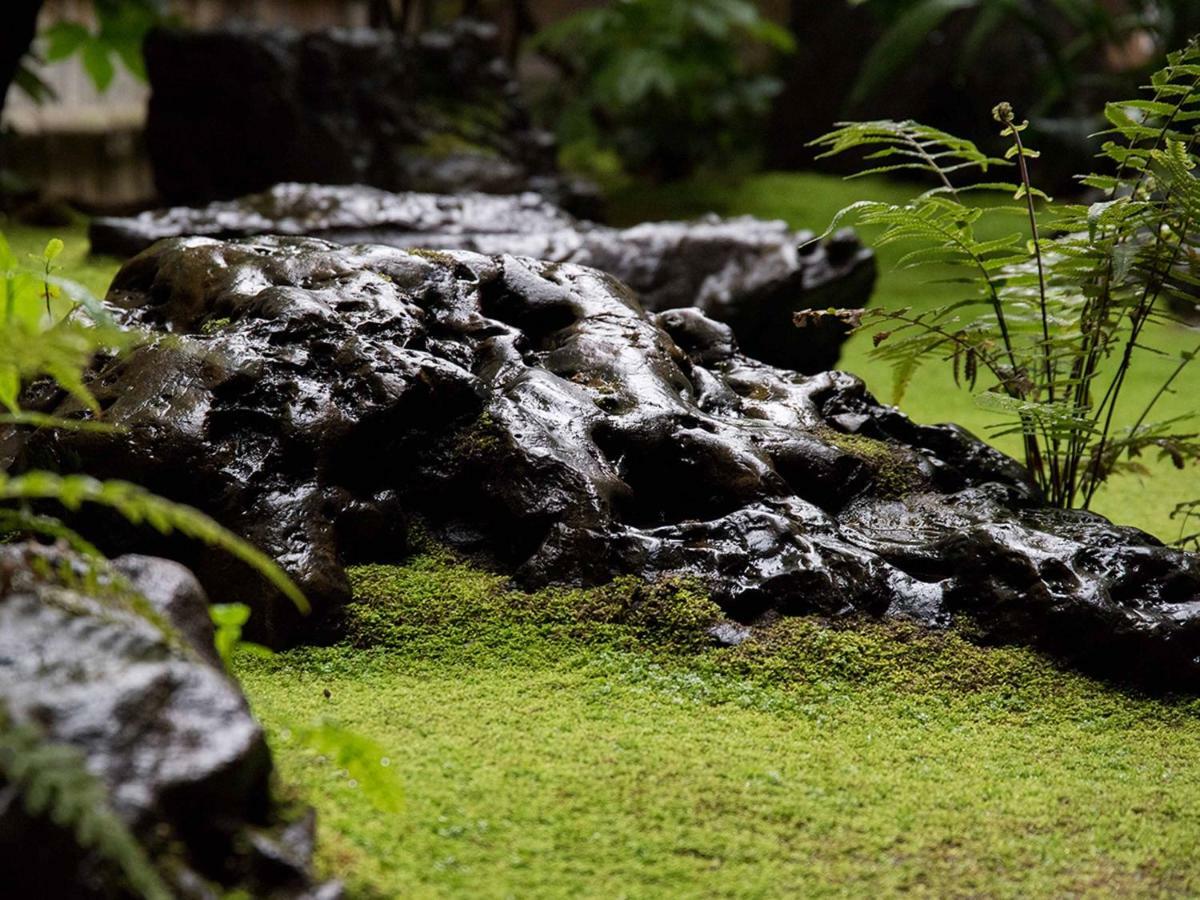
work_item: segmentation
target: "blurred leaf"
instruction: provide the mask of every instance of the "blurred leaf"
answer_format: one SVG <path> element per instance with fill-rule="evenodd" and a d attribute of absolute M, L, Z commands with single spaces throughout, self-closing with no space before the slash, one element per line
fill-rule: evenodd
<path fill-rule="evenodd" d="M 59 22 L 47 29 L 42 35 L 46 43 L 46 61 L 52 63 L 64 60 L 81 50 L 90 37 L 88 29 L 78 22 Z"/>
<path fill-rule="evenodd" d="M 57 95 L 53 88 L 45 81 L 26 63 L 22 62 L 18 65 L 13 84 L 36 104 L 40 105 L 57 99 Z"/>
<path fill-rule="evenodd" d="M 84 69 L 98 91 L 102 93 L 110 86 L 115 76 L 115 67 L 110 56 L 110 48 L 105 44 L 96 40 L 88 40 L 82 51 L 81 61 Z"/>
<path fill-rule="evenodd" d="M 48 242 L 43 252 L 43 258 L 46 263 L 53 262 L 62 252 L 65 246 L 64 242 L 58 238 L 51 238 Z"/>
<path fill-rule="evenodd" d="M 863 63 L 847 102 L 848 107 L 853 108 L 880 92 L 897 70 L 908 64 L 933 31 L 953 12 L 978 5 L 979 0 L 922 0 L 905 12 L 884 33 L 871 49 Z"/>
<path fill-rule="evenodd" d="M 18 399 L 21 383 L 19 370 L 10 364 L 0 362 L 0 404 L 14 414 L 19 412 Z"/>
<path fill-rule="evenodd" d="M 391 761 L 385 749 L 367 737 L 325 721 L 316 726 L 297 730 L 297 737 L 310 748 L 330 758 L 335 764 L 344 769 L 371 803 L 381 812 L 398 813 L 403 807 L 403 785 L 398 775 L 391 766 Z"/>

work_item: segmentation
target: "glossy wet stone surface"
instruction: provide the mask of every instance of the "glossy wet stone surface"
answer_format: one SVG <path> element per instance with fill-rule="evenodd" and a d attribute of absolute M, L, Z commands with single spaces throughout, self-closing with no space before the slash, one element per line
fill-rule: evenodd
<path fill-rule="evenodd" d="M 382 246 L 344 247 L 313 240 L 266 238 L 229 242 L 197 238 L 162 242 L 125 266 L 109 294 L 130 324 L 172 335 L 103 368 L 92 385 L 110 420 L 128 434 L 38 433 L 18 454 L 23 463 L 68 467 L 84 459 L 96 475 L 130 478 L 205 509 L 276 556 L 328 617 L 348 600 L 346 564 L 403 558 L 412 522 L 461 549 L 485 555 L 525 585 L 602 582 L 616 574 L 698 576 L 732 618 L 746 624 L 780 614 L 907 616 L 937 627 L 962 614 L 985 636 L 1033 643 L 1085 665 L 1128 677 L 1147 675 L 1175 684 L 1194 684 L 1200 655 L 1200 560 L 1087 513 L 1048 510 L 1040 503 L 1019 465 L 953 426 L 920 426 L 871 398 L 858 379 L 838 371 L 805 376 L 742 356 L 728 327 L 688 308 L 647 315 L 632 292 L 608 275 L 580 266 L 454 251 L 412 253 Z M 297 634 L 286 604 L 226 560 L 191 549 L 186 557 L 214 597 L 254 601 L 276 640 Z M 71 401 L 44 397 L 44 407 L 73 415 Z M 318 617 L 306 627 L 319 635 L 332 621 Z"/>
<path fill-rule="evenodd" d="M 175 897 L 208 897 L 203 881 L 242 887 L 259 897 L 338 897 L 337 887 L 314 888 L 309 877 L 313 824 L 309 816 L 282 823 L 270 796 L 271 759 L 264 737 L 235 682 L 226 676 L 215 655 L 205 595 L 189 572 L 174 562 L 146 557 L 123 557 L 112 566 L 128 582 L 125 587 L 102 570 L 96 578 L 80 560 L 62 552 L 27 544 L 0 546 L 0 705 L 8 723 L 36 728 L 46 741 L 70 745 L 83 753 L 88 771 L 104 782 L 110 804 L 154 857 L 170 856 L 169 879 Z M 0 871 L 7 896 L 125 897 L 117 888 L 114 872 L 47 819 L 29 816 L 20 799 L 9 796 L 0 774 Z M 127 590 L 136 591 L 162 619 L 165 628 L 129 607 Z"/>
<path fill-rule="evenodd" d="M 391 193 L 371 188 L 281 184 L 264 193 L 196 208 L 176 207 L 128 217 L 95 219 L 89 228 L 93 251 L 128 256 L 163 238 L 193 235 L 226 238 L 273 234 L 317 237 L 347 244 L 370 242 L 402 248 L 463 249 L 490 255 L 506 253 L 591 266 L 611 274 L 636 291 L 646 309 L 655 310 L 693 306 L 733 327 L 743 351 L 755 358 L 805 372 L 820 372 L 835 366 L 845 334 L 844 326 L 830 318 L 797 331 L 792 315 L 801 309 L 858 308 L 867 305 L 875 280 L 874 255 L 848 230 L 820 243 L 809 243 L 812 233 L 792 231 L 784 222 L 710 217 L 692 222 L 655 222 L 620 230 L 577 219 L 535 194 L 512 195 Z"/>

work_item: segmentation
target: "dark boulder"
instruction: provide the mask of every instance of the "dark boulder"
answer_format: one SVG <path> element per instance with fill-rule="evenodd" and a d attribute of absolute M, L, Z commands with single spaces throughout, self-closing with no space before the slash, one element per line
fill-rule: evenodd
<path fill-rule="evenodd" d="M 31 729 L 37 742 L 75 748 L 88 772 L 102 783 L 110 807 L 135 835 L 175 897 L 210 897 L 236 887 L 262 897 L 337 897 L 338 886 L 314 887 L 308 872 L 312 849 L 312 814 L 282 819 L 270 796 L 271 758 L 262 732 L 235 683 L 224 673 L 214 655 L 205 595 L 194 579 L 176 563 L 143 557 L 125 558 L 99 570 L 64 551 L 31 544 L 0 546 L 0 729 Z M 31 813 L 0 767 L 0 879 L 7 897 L 124 897 L 118 869 L 98 851 L 82 848 L 66 823 Z"/>
<path fill-rule="evenodd" d="M 822 243 L 808 243 L 812 233 L 792 231 L 784 222 L 709 217 L 695 222 L 648 223 L 621 230 L 577 219 L 536 195 L 492 196 L 481 194 L 440 195 L 415 193 L 397 194 L 368 188 L 281 184 L 261 194 L 199 208 L 177 207 L 126 218 L 94 219 L 90 235 L 94 252 L 132 255 L 162 238 L 195 235 L 226 238 L 271 234 L 317 237 L 345 244 L 369 242 L 402 248 L 461 249 L 492 255 L 506 253 L 591 266 L 609 273 L 637 291 L 644 306 L 652 311 L 691 306 L 733 326 L 743 351 L 764 361 L 811 374 L 835 366 L 846 329 L 830 317 L 799 332 L 792 326 L 793 314 L 801 309 L 860 308 L 868 303 L 875 279 L 874 255 L 847 230 Z"/>
<path fill-rule="evenodd" d="M 730 617 L 746 624 L 774 614 L 905 616 L 936 626 L 965 613 L 990 636 L 1029 642 L 1126 677 L 1141 673 L 1195 686 L 1200 667 L 1200 558 L 1165 548 L 1150 536 L 1090 514 L 1046 509 L 1017 463 L 953 426 L 921 426 L 872 398 L 857 378 L 833 371 L 808 377 L 742 356 L 729 328 L 690 308 L 647 315 L 627 287 L 594 269 L 506 256 L 339 246 L 313 240 L 269 238 L 230 242 L 198 238 L 162 242 L 125 265 L 109 295 L 130 324 L 173 334 L 98 371 L 92 385 L 109 421 L 129 428 L 124 436 L 79 432 L 35 433 L 23 448 L 24 463 L 69 465 L 82 459 L 98 475 L 131 477 L 202 507 L 276 556 L 327 614 L 348 600 L 344 565 L 401 557 L 412 519 L 458 547 L 485 554 L 527 586 L 562 580 L 597 584 L 621 572 L 651 577 L 683 572 L 701 577 Z M 194 560 L 212 596 L 254 598 L 280 635 L 287 606 L 218 558 Z M 45 405 L 66 416 L 78 413 L 70 399 Z"/>
<path fill-rule="evenodd" d="M 446 29 L 408 38 L 388 30 L 336 29 L 314 32 L 235 25 L 209 30 L 155 30 L 144 47 L 151 92 L 146 139 L 159 192 L 171 202 L 198 203 L 260 191 L 282 181 L 309 181 L 337 184 L 368 184 L 392 190 L 513 192 L 534 189 L 575 210 L 593 212 L 598 204 L 596 189 L 558 172 L 554 138 L 533 126 L 516 82 L 499 53 L 494 26 L 460 19 Z"/>

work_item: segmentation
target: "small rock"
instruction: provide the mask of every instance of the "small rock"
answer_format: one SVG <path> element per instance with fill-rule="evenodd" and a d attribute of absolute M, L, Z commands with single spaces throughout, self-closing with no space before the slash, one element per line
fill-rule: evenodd
<path fill-rule="evenodd" d="M 208 609 L 193 577 L 175 563 L 143 557 L 126 558 L 92 576 L 92 565 L 63 550 L 32 544 L 0 545 L 0 712 L 11 726 L 32 727 L 50 743 L 71 745 L 82 753 L 88 771 L 105 785 L 111 806 L 155 860 L 170 859 L 161 872 L 180 897 L 209 896 L 213 887 L 247 889 L 252 895 L 300 899 L 316 889 L 310 877 L 312 846 L 291 822 L 282 821 L 270 795 L 271 758 L 261 730 L 236 684 L 198 647 L 197 615 Z M 0 773 L 0 881 L 7 896 L 90 897 L 125 896 L 112 881 L 116 873 L 59 824 L 27 812 L 19 798 L 9 794 Z M 144 591 L 161 620 L 145 617 L 129 600 L 128 586 L 120 575 Z M 250 850 L 238 850 L 250 838 Z"/>

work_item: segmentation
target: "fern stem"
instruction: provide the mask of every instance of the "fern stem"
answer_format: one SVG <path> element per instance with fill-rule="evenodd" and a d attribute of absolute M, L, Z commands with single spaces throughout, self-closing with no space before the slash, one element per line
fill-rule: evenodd
<path fill-rule="evenodd" d="M 1088 509 L 1102 478 L 1098 478 L 1104 450 L 1110 433 L 1115 412 L 1141 331 L 1151 312 L 1172 269 L 1177 262 L 1183 246 L 1183 237 L 1175 245 L 1171 256 L 1151 294 L 1154 280 L 1148 281 L 1134 314 L 1129 336 L 1124 346 L 1120 363 L 1097 411 L 1106 410 L 1102 432 L 1092 456 L 1091 472 L 1084 497 L 1083 508 Z M 1185 218 L 1178 232 L 1182 237 L 1191 221 Z M 1156 239 L 1156 243 L 1162 243 L 1161 233 Z"/>
<path fill-rule="evenodd" d="M 1056 397 L 1054 373 L 1050 355 L 1050 338 L 1048 320 L 1048 305 L 1044 265 L 1031 181 L 1027 165 L 1025 149 L 1018 129 L 1012 124 L 1012 130 L 1017 152 L 1018 168 L 1024 191 L 1038 277 L 1040 313 L 1043 338 L 1042 353 L 1048 400 L 1054 404 Z M 1051 479 L 1054 503 L 1061 504 L 1060 461 L 1060 445 L 1057 438 L 1051 442 Z"/>
<path fill-rule="evenodd" d="M 1148 402 L 1133 426 L 1131 431 L 1135 432 L 1143 425 L 1149 414 L 1163 395 L 1167 393 L 1174 382 L 1183 371 L 1200 353 L 1200 344 L 1189 354 L 1185 354 L 1178 365 L 1167 378 Z"/>
<path fill-rule="evenodd" d="M 954 199 L 958 201 L 958 193 L 943 169 L 928 153 L 924 146 L 909 133 L 905 132 L 903 137 L 923 159 L 932 171 L 936 172 L 943 185 Z"/>

